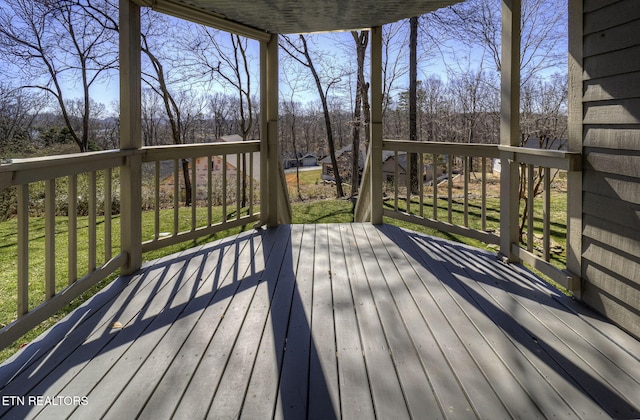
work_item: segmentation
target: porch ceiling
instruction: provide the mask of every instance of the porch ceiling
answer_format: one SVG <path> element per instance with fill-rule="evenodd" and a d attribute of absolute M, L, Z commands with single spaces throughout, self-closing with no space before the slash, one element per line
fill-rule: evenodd
<path fill-rule="evenodd" d="M 141 4 L 169 14 L 178 14 L 183 18 L 203 23 L 210 18 L 212 26 L 221 19 L 234 23 L 242 24 L 261 31 L 286 34 L 358 29 L 379 26 L 402 19 L 420 15 L 444 7 L 461 2 L 463 0 L 261 0 L 251 1 L 225 0 L 137 0 Z M 180 9 L 180 13 L 174 12 Z"/>

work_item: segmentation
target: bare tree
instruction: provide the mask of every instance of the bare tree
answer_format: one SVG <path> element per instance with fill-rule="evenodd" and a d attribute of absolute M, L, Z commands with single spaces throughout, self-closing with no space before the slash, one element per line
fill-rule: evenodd
<path fill-rule="evenodd" d="M 221 92 L 215 92 L 209 96 L 209 112 L 211 116 L 213 125 L 213 133 L 215 138 L 219 138 L 224 135 L 231 134 L 231 102 L 228 96 Z"/>
<path fill-rule="evenodd" d="M 365 56 L 369 38 L 369 31 L 351 31 L 356 46 L 357 68 L 357 82 L 354 111 L 352 139 L 352 161 L 351 180 L 352 184 L 351 195 L 353 197 L 357 194 L 359 185 L 359 164 L 360 142 L 360 127 L 364 127 L 365 147 L 368 150 L 369 139 L 370 107 L 368 97 L 369 84 L 365 81 L 364 72 Z"/>
<path fill-rule="evenodd" d="M 336 150 L 334 140 L 328 101 L 327 100 L 327 95 L 332 86 L 340 81 L 340 77 L 332 78 L 327 82 L 325 87 L 323 87 L 322 81 L 312 58 L 308 47 L 307 40 L 304 35 L 299 35 L 299 43 L 294 42 L 287 36 L 282 36 L 280 45 L 287 54 L 310 71 L 313 77 L 321 102 L 324 115 L 328 147 L 333 169 L 336 186 L 336 194 L 339 199 L 344 196 L 339 168 L 336 156 Z"/>
<path fill-rule="evenodd" d="M 566 110 L 568 93 L 566 75 L 555 74 L 548 80 L 543 80 L 538 77 L 530 78 L 522 88 L 521 147 L 535 147 L 541 149 L 561 149 L 566 141 L 567 127 L 567 115 Z M 524 238 L 524 231 L 528 218 L 528 179 L 531 179 L 532 185 L 531 191 L 534 198 L 544 192 L 544 181 L 547 174 L 542 167 L 535 168 L 531 178 L 526 177 L 527 166 L 522 164 L 520 168 L 520 174 L 519 195 L 523 208 L 520 219 L 519 233 L 522 241 Z M 549 171 L 549 182 L 553 182 L 559 171 Z"/>
<path fill-rule="evenodd" d="M 418 141 L 417 134 L 417 56 L 418 34 L 418 17 L 412 17 L 409 21 L 410 29 L 409 56 L 410 54 L 409 65 L 409 141 Z M 418 192 L 418 161 L 416 153 L 409 153 L 409 165 L 410 187 L 412 195 Z"/>
<path fill-rule="evenodd" d="M 31 138 L 31 129 L 35 120 L 44 107 L 44 101 L 39 96 L 21 89 L 13 87 L 7 84 L 0 83 L 0 158 L 6 158 L 19 153 L 24 152 L 24 148 L 29 146 Z"/>
<path fill-rule="evenodd" d="M 149 88 L 142 89 L 141 102 L 142 134 L 143 138 L 143 144 L 146 146 L 155 146 L 165 143 L 161 138 L 162 127 L 164 119 L 161 117 L 164 113 L 163 106 L 161 103 L 161 98 L 156 92 Z"/>
<path fill-rule="evenodd" d="M 499 99 L 497 95 L 498 89 L 494 86 L 496 81 L 490 78 L 492 77 L 480 67 L 477 71 L 472 70 L 468 70 L 463 73 L 451 74 L 450 79 L 449 88 L 451 92 L 451 96 L 455 99 L 456 109 L 462 123 L 459 132 L 459 141 L 469 143 L 488 143 L 487 139 L 482 135 L 478 133 L 478 128 L 482 116 L 489 112 L 497 112 L 499 108 Z"/>
<path fill-rule="evenodd" d="M 403 62 L 404 54 L 404 47 L 407 43 L 406 32 L 404 29 L 405 21 L 400 21 L 383 26 L 382 38 L 383 58 L 383 97 L 382 112 L 384 117 L 397 89 L 397 85 L 400 79 L 409 71 Z"/>
<path fill-rule="evenodd" d="M 171 135 L 174 144 L 181 144 L 185 143 L 183 135 L 184 133 L 182 112 L 175 94 L 171 91 L 167 74 L 168 70 L 164 66 L 164 60 L 170 61 L 170 60 L 156 54 L 156 50 L 163 50 L 154 44 L 154 34 L 149 31 L 146 31 L 141 35 L 142 51 L 149 60 L 149 69 L 143 71 L 143 79 L 150 89 L 156 93 L 162 100 L 171 131 Z M 189 163 L 187 159 L 182 159 L 181 163 L 185 188 L 185 206 L 190 206 L 192 203 L 192 191 L 191 180 L 189 176 Z M 156 15 L 152 23 L 147 22 L 147 29 L 160 30 L 160 25 L 164 25 L 165 30 L 160 31 L 165 34 L 169 31 L 167 23 Z M 165 47 L 165 39 L 160 39 L 160 43 Z"/>
<path fill-rule="evenodd" d="M 544 70 L 558 66 L 566 61 L 566 46 L 567 8 L 566 0 L 561 1 L 537 0 L 523 0 L 521 28 L 522 37 L 521 48 L 521 80 L 525 83 L 528 79 Z M 501 70 L 501 0 L 469 0 L 426 16 L 432 28 L 456 40 L 457 49 L 461 43 L 472 49 L 479 47 L 491 58 L 497 70 Z"/>
<path fill-rule="evenodd" d="M 198 35 L 191 47 L 195 54 L 195 65 L 204 67 L 209 75 L 212 82 L 216 79 L 224 85 L 229 86 L 235 91 L 238 100 L 239 128 L 243 141 L 247 140 L 254 126 L 254 103 L 251 91 L 251 74 L 250 67 L 251 58 L 248 53 L 248 39 L 235 34 L 228 34 L 228 44 L 221 42 L 222 32 L 201 25 L 198 29 Z M 247 193 L 246 158 L 243 154 L 242 161 L 242 196 L 241 201 L 243 207 L 247 201 Z"/>
<path fill-rule="evenodd" d="M 8 57 L 23 81 L 23 86 L 43 91 L 55 99 L 71 136 L 82 153 L 89 149 L 89 127 L 92 116 L 90 89 L 102 76 L 116 65 L 117 57 L 113 49 L 115 33 L 97 22 L 86 10 L 87 3 L 80 0 L 52 2 L 41 0 L 7 0 L 0 13 L 0 50 L 4 56 Z M 80 118 L 78 124 L 70 114 L 69 91 L 65 86 L 74 84 L 79 85 L 81 105 Z"/>

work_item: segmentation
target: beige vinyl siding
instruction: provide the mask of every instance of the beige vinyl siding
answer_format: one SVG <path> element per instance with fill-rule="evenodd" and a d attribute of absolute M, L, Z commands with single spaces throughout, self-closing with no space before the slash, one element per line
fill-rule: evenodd
<path fill-rule="evenodd" d="M 636 0 L 584 0 L 583 74 L 583 190 L 582 299 L 636 336 L 640 336 L 640 3 Z"/>

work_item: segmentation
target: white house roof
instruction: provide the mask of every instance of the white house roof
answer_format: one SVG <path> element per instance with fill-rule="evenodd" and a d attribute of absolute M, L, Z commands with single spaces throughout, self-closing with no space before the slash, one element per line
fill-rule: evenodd
<path fill-rule="evenodd" d="M 358 29 L 378 26 L 414 16 L 418 16 L 440 8 L 458 3 L 463 0 L 261 0 L 249 1 L 225 0 L 137 0 L 141 5 L 151 7 L 159 11 L 202 23 L 210 19 L 213 26 L 218 26 L 221 21 L 242 25 L 267 33 L 300 33 Z"/>

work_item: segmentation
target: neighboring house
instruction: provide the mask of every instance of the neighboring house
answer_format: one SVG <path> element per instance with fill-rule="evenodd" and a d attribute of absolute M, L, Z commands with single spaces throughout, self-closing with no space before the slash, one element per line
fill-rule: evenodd
<path fill-rule="evenodd" d="M 301 167 L 318 166 L 318 159 L 316 155 L 310 154 L 306 154 L 298 158 L 290 158 L 284 160 L 284 169 L 294 168 L 297 167 Z"/>
<path fill-rule="evenodd" d="M 395 152 L 391 151 L 383 151 L 383 163 L 382 167 L 383 177 L 383 181 L 392 182 L 395 176 L 395 169 L 396 163 L 395 156 Z M 406 182 L 407 166 L 407 152 L 398 152 L 398 183 L 403 186 Z"/>
<path fill-rule="evenodd" d="M 225 173 L 223 170 L 224 161 L 222 156 L 212 156 L 208 158 L 204 157 L 195 159 L 196 171 L 196 188 L 198 200 L 205 198 L 207 189 L 207 182 L 208 166 L 211 165 L 211 176 L 214 188 L 222 186 L 222 177 Z M 174 167 L 173 162 L 169 161 L 161 162 L 161 173 L 160 190 L 161 194 L 169 195 L 173 194 L 175 184 L 174 175 Z M 234 183 L 238 172 L 238 168 L 242 166 L 242 158 L 240 163 L 236 154 L 232 154 L 227 156 L 226 163 L 226 177 L 228 183 Z M 253 162 L 253 177 L 255 181 L 259 180 L 260 170 L 260 163 L 259 154 L 255 152 Z M 233 142 L 242 141 L 242 137 L 238 135 L 229 135 L 218 138 L 213 142 Z M 184 178 L 182 172 L 182 166 L 179 164 L 178 181 L 179 188 L 184 188 Z M 189 164 L 190 177 L 191 175 L 192 161 Z M 247 156 L 246 163 L 249 166 L 249 159 Z"/>
<path fill-rule="evenodd" d="M 317 156 L 311 154 L 307 154 L 299 158 L 300 166 L 306 167 L 309 166 L 316 166 L 318 165 L 318 161 Z"/>
<path fill-rule="evenodd" d="M 352 153 L 353 147 L 351 144 L 336 151 L 336 159 L 341 170 L 341 176 L 342 180 L 351 178 L 350 174 L 352 167 Z M 327 181 L 335 181 L 333 166 L 330 155 L 329 155 L 317 162 L 322 166 L 321 179 Z M 359 158 L 359 169 L 361 173 L 363 169 L 366 151 L 360 149 Z"/>

